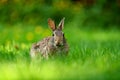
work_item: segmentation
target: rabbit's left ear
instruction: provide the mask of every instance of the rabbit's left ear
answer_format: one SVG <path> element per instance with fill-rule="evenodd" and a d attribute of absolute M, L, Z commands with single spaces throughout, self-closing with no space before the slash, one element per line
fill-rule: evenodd
<path fill-rule="evenodd" d="M 59 31 L 60 30 L 63 30 L 64 26 L 64 24 L 65 16 L 60 22 L 58 26 Z"/>

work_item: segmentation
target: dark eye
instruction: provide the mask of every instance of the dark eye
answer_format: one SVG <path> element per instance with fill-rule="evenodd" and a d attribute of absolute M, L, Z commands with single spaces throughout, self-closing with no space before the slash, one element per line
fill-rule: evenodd
<path fill-rule="evenodd" d="M 54 34 L 51 35 L 54 36 Z"/>
<path fill-rule="evenodd" d="M 63 32 L 63 37 L 65 35 Z"/>

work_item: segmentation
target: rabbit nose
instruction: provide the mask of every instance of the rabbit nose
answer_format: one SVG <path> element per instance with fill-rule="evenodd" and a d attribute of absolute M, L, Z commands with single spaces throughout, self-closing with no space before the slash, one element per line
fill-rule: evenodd
<path fill-rule="evenodd" d="M 60 42 L 56 43 L 56 46 L 62 46 L 64 45 Z"/>
<path fill-rule="evenodd" d="M 61 43 L 57 42 L 56 41 L 56 45 L 59 45 Z"/>

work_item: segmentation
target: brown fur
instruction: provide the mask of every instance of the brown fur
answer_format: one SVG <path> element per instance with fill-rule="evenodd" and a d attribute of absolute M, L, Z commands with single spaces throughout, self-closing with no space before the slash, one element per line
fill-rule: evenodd
<path fill-rule="evenodd" d="M 53 31 L 54 36 L 52 36 L 45 38 L 39 42 L 32 45 L 30 52 L 31 57 L 33 58 L 39 55 L 45 58 L 48 58 L 50 56 L 48 55 L 63 54 L 67 54 L 69 50 L 68 45 L 65 38 L 63 33 L 62 30 L 64 22 L 64 20 L 61 21 L 58 27 L 58 30 L 56 27 L 54 23 L 54 20 L 53 22 L 50 18 L 48 21 L 48 24 Z"/>

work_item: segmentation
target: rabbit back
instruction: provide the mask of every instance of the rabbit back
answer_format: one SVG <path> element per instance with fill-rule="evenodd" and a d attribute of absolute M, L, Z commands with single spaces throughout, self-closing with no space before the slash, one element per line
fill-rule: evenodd
<path fill-rule="evenodd" d="M 39 42 L 38 43 L 34 43 L 31 48 L 30 53 L 31 57 L 34 57 L 38 55 L 45 56 L 47 56 L 49 52 L 49 48 L 48 44 L 50 39 L 52 38 L 50 37 L 46 37 L 48 38 L 45 38 Z"/>
<path fill-rule="evenodd" d="M 49 55 L 60 54 L 60 55 L 63 54 L 68 54 L 68 52 L 69 48 L 67 43 L 66 42 L 65 40 L 64 45 L 65 46 L 59 47 L 54 46 L 54 42 L 52 41 L 52 37 L 48 37 L 46 38 L 45 38 L 39 42 L 37 43 L 35 43 L 33 44 L 31 49 L 30 52 L 31 57 L 35 57 L 35 56 L 39 55 L 45 58 L 48 58 Z"/>

